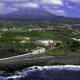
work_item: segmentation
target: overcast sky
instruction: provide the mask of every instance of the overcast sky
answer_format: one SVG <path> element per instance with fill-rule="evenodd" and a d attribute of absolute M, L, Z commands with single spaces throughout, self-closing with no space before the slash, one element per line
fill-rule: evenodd
<path fill-rule="evenodd" d="M 0 16 L 2 14 L 6 14 L 18 11 L 18 10 L 26 8 L 33 8 L 42 9 L 51 13 L 54 14 L 62 16 L 71 17 L 80 18 L 80 0 L 0 0 Z"/>

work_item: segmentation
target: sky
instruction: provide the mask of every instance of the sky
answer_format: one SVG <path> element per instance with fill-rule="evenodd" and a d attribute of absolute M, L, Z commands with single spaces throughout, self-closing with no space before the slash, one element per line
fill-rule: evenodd
<path fill-rule="evenodd" d="M 5 14 L 6 14 L 18 11 L 21 9 L 27 8 L 38 9 L 43 9 L 43 10 L 48 12 L 52 14 L 55 14 L 60 16 L 71 17 L 76 18 L 80 18 L 80 0 L 0 0 L 0 15 Z"/>

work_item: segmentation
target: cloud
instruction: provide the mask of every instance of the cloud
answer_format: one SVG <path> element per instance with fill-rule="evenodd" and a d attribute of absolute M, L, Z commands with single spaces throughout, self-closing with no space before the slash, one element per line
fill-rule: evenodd
<path fill-rule="evenodd" d="M 65 11 L 63 10 L 49 10 L 49 12 L 60 16 L 66 16 L 67 15 Z"/>
<path fill-rule="evenodd" d="M 4 3 L 0 3 L 0 9 L 1 9 L 6 6 L 5 5 Z"/>
<path fill-rule="evenodd" d="M 67 0 L 67 1 L 76 3 L 80 3 L 80 0 Z"/>
<path fill-rule="evenodd" d="M 5 8 L 7 7 L 3 7 L 1 8 L 0 9 L 0 14 L 7 14 L 15 11 L 19 11 L 17 10 L 19 9 L 10 7 Z"/>
<path fill-rule="evenodd" d="M 43 4 L 50 4 L 59 5 L 63 5 L 63 1 L 61 0 L 0 0 L 0 2 L 37 2 Z"/>
<path fill-rule="evenodd" d="M 69 5 L 67 7 L 71 9 L 74 9 L 74 7 Z"/>
<path fill-rule="evenodd" d="M 80 2 L 80 0 L 71 0 L 69 1 L 76 2 Z"/>
<path fill-rule="evenodd" d="M 16 7 L 24 7 L 27 8 L 25 7 L 30 8 L 38 8 L 40 6 L 38 4 L 34 3 L 15 3 L 17 4 L 12 4 Z"/>
<path fill-rule="evenodd" d="M 40 1 L 44 4 L 48 4 L 59 5 L 63 5 L 63 4 L 62 0 L 42 0 Z"/>
<path fill-rule="evenodd" d="M 52 14 L 54 14 L 62 16 L 66 16 L 67 15 L 65 11 L 65 10 L 54 9 L 49 7 L 44 7 L 45 10 Z"/>
<path fill-rule="evenodd" d="M 75 7 L 71 5 L 67 2 L 66 3 L 67 8 L 72 9 L 76 8 Z"/>
<path fill-rule="evenodd" d="M 0 7 L 2 7 L 6 5 L 4 3 L 0 3 Z"/>
<path fill-rule="evenodd" d="M 5 6 L 5 4 L 4 3 L 0 3 L 0 10 L 2 10 Z"/>
<path fill-rule="evenodd" d="M 2 14 L 10 13 L 16 11 L 21 9 L 19 8 L 35 8 L 42 9 L 52 14 L 54 14 L 62 16 L 73 16 L 74 17 L 78 15 L 77 13 L 79 12 L 80 14 L 79 10 L 80 4 L 80 0 L 0 0 L 0 14 L 4 13 Z"/>
<path fill-rule="evenodd" d="M 24 1 L 25 2 L 29 0 L 0 0 L 0 2 L 23 2 Z"/>
<path fill-rule="evenodd" d="M 6 3 L 0 3 L 0 14 L 6 14 L 16 11 L 18 11 L 18 9 L 16 8 L 6 6 Z"/>
<path fill-rule="evenodd" d="M 58 6 L 64 6 L 64 2 L 63 4 L 62 0 L 3 0 L 4 3 L 9 2 L 12 4 L 10 6 L 8 5 L 9 8 L 5 9 L 8 11 L 6 12 L 4 7 L 2 11 L 1 10 L 2 13 L 0 14 L 5 13 L 11 13 L 9 12 L 17 11 L 17 9 L 24 8 L 40 8 L 38 7 L 43 6 L 41 8 L 53 14 L 58 14 L 64 12 L 60 10 L 55 10 L 58 8 L 60 7 Z M 49 6 L 49 10 L 48 8 Z M 0 0 L 0 1 L 1 1 L 2 0 Z M 51 7 L 51 5 L 52 5 L 52 6 Z M 11 7 L 12 7 L 12 8 L 11 9 Z M 14 7 L 15 7 L 15 8 L 14 9 Z"/>

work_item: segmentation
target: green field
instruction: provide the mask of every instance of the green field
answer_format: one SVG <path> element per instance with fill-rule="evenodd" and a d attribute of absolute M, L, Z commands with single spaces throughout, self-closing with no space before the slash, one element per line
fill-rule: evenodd
<path fill-rule="evenodd" d="M 65 29 L 64 30 L 62 29 L 58 30 L 60 29 L 55 29 L 57 30 L 49 31 L 30 31 L 24 30 L 20 31 L 22 30 L 18 31 L 14 31 L 0 32 L 1 33 L 0 42 L 0 58 L 13 56 L 21 54 L 25 54 L 26 53 L 25 49 L 29 48 L 28 49 L 34 48 L 38 45 L 34 43 L 35 40 L 46 39 L 58 40 L 62 42 L 63 43 L 59 45 L 60 47 L 60 48 L 54 51 L 49 51 L 49 53 L 47 54 L 52 55 L 65 55 L 71 53 L 71 50 L 70 50 L 68 42 L 70 38 L 75 37 L 76 38 L 80 38 L 80 35 L 78 34 L 76 35 L 72 34 L 72 31 Z M 23 40 L 26 36 L 31 38 L 30 41 L 30 43 L 28 43 L 22 44 L 18 42 L 22 40 Z M 77 51 L 74 53 L 78 52 L 76 53 L 80 53 L 79 47 L 80 48 L 79 46 L 75 51 Z"/>

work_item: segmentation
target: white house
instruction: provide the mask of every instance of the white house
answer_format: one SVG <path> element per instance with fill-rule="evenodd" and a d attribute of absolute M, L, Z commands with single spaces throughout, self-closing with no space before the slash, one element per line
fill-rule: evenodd
<path fill-rule="evenodd" d="M 45 48 L 43 47 L 37 47 L 37 48 L 32 50 L 32 54 L 37 54 L 44 53 L 45 52 Z"/>
<path fill-rule="evenodd" d="M 80 39 L 77 40 L 80 42 Z"/>
<path fill-rule="evenodd" d="M 5 32 L 9 30 L 6 28 L 3 28 L 0 30 Z"/>
<path fill-rule="evenodd" d="M 39 40 L 35 41 L 35 43 L 40 44 L 48 45 L 54 42 L 53 40 L 49 39 L 45 40 Z"/>
<path fill-rule="evenodd" d="M 30 40 L 30 37 L 24 37 L 24 40 Z"/>
<path fill-rule="evenodd" d="M 79 41 L 80 43 L 80 39 L 74 38 L 70 38 L 75 41 Z"/>
<path fill-rule="evenodd" d="M 71 38 L 71 40 L 78 41 L 78 39 L 76 38 Z"/>

